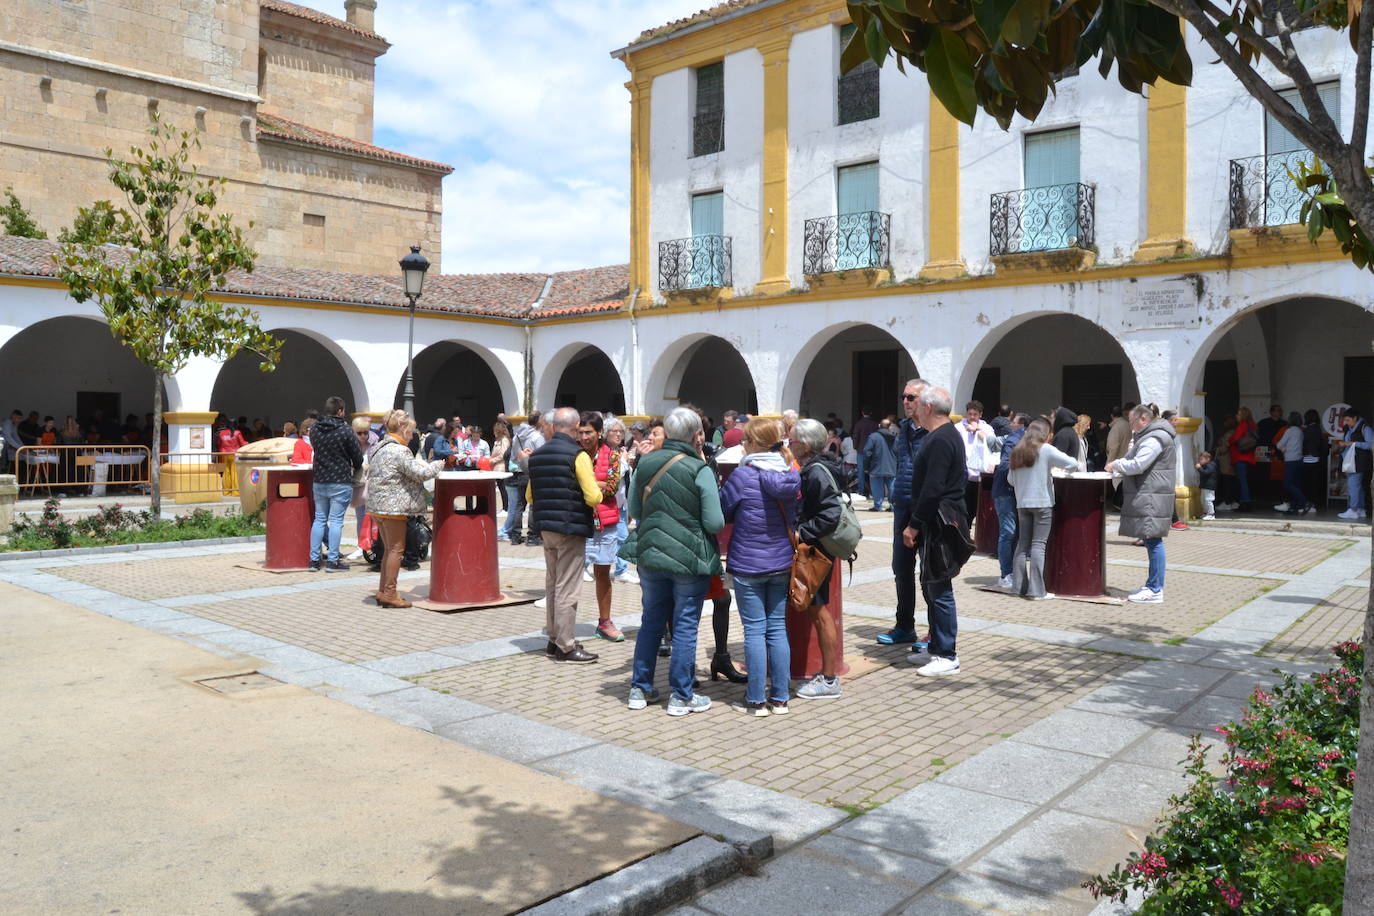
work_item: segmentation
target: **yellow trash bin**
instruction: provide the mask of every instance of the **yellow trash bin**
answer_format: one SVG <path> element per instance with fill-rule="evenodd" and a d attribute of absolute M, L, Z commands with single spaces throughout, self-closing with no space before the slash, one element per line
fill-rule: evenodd
<path fill-rule="evenodd" d="M 246 515 L 255 512 L 265 504 L 267 492 L 266 475 L 254 472 L 257 468 L 268 465 L 289 463 L 297 439 L 281 437 L 263 440 L 243 446 L 234 455 L 233 467 L 237 477 L 239 498 L 242 512 Z"/>

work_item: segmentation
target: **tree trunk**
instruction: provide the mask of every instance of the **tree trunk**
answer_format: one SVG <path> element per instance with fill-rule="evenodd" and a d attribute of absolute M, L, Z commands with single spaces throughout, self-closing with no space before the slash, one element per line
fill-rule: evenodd
<path fill-rule="evenodd" d="M 150 511 L 154 519 L 160 518 L 161 506 L 160 479 L 161 451 L 161 438 L 163 403 L 162 396 L 163 374 L 154 372 L 153 421 L 151 449 L 149 464 L 150 495 L 151 499 Z"/>

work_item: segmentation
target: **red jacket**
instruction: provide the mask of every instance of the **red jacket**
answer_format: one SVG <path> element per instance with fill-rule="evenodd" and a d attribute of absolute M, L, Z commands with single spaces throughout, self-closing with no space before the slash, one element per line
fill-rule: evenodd
<path fill-rule="evenodd" d="M 594 472 L 598 484 L 604 484 L 610 477 L 613 462 L 618 467 L 620 459 L 619 453 L 612 451 L 609 446 L 603 443 L 599 448 L 594 459 Z M 620 517 L 617 501 L 614 493 L 603 495 L 603 500 L 594 510 L 603 528 L 612 528 L 618 524 Z"/>
<path fill-rule="evenodd" d="M 291 464 L 313 464 L 313 447 L 307 439 L 302 437 L 296 440 L 294 444 L 291 459 Z"/>
<path fill-rule="evenodd" d="M 1239 423 L 1228 439 L 1228 444 L 1232 463 L 1246 462 L 1251 464 L 1255 464 L 1255 453 L 1253 448 L 1247 451 L 1242 451 L 1237 447 L 1237 443 L 1248 434 L 1258 445 L 1258 429 L 1254 423 L 1247 421 Z"/>

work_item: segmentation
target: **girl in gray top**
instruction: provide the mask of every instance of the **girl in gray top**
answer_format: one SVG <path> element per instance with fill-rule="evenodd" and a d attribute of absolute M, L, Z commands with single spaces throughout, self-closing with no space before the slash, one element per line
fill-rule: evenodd
<path fill-rule="evenodd" d="M 1052 523 L 1054 492 L 1051 470 L 1056 467 L 1066 470 L 1078 469 L 1078 460 L 1047 443 L 1053 431 L 1043 418 L 1031 422 L 1010 456 L 1009 482 L 1015 492 L 1018 518 L 1018 541 L 1013 560 L 1013 593 L 1035 600 L 1055 597 L 1046 592 L 1044 582 L 1045 549 Z M 1028 576 L 1026 569 L 1027 559 L 1030 567 Z"/>

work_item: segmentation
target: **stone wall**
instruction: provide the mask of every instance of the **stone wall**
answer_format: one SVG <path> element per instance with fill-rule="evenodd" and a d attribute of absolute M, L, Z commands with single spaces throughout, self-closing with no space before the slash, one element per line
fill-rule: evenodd
<path fill-rule="evenodd" d="M 385 44 L 270 10 L 263 11 L 259 66 L 259 93 L 264 99 L 264 110 L 343 136 L 370 142 L 372 138 L 375 58 L 385 50 Z"/>

